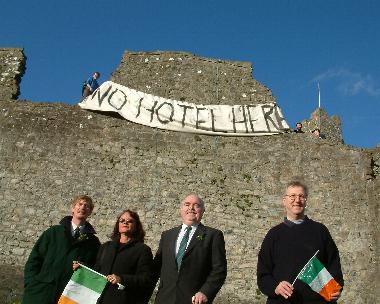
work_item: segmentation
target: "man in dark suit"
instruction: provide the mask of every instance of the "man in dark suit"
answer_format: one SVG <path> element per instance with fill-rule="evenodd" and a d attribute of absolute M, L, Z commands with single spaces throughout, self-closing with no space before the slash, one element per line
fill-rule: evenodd
<path fill-rule="evenodd" d="M 154 304 L 195 304 L 212 303 L 216 295 L 222 286 L 225 280 L 227 272 L 227 266 L 223 233 L 219 230 L 208 227 L 200 223 L 205 209 L 203 200 L 198 195 L 190 194 L 182 202 L 180 208 L 180 213 L 183 223 L 182 225 L 163 232 L 161 238 L 158 250 L 154 259 L 154 267 L 156 278 L 160 277 L 160 282 L 157 295 Z"/>

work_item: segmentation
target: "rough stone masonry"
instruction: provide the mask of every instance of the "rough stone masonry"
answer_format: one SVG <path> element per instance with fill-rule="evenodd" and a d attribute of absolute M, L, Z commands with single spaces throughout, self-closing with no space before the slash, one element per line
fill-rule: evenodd
<path fill-rule="evenodd" d="M 95 211 L 90 220 L 95 226 L 102 241 L 110 234 L 117 214 L 126 207 L 139 212 L 147 233 L 147 243 L 155 252 L 162 231 L 180 223 L 177 203 L 189 192 L 199 193 L 206 201 L 205 224 L 221 229 L 225 234 L 228 263 L 228 278 L 214 303 L 265 303 L 265 298 L 258 290 L 255 279 L 257 256 L 261 242 L 269 228 L 281 221 L 284 214 L 281 205 L 281 199 L 286 183 L 297 175 L 310 185 L 309 216 L 324 223 L 328 227 L 340 250 L 346 284 L 340 303 L 376 303 L 379 296 L 379 202 L 380 184 L 379 179 L 380 149 L 358 149 L 341 144 L 338 140 L 322 140 L 306 134 L 291 133 L 267 137 L 235 138 L 205 136 L 159 130 L 134 124 L 114 116 L 82 110 L 77 106 L 50 103 L 12 102 L 12 97 L 2 97 L 0 103 L 0 201 L 2 213 L 0 224 L 0 269 L 12 269 L 17 280 L 30 251 L 41 232 L 68 213 L 70 201 L 76 194 L 87 193 L 97 201 Z M 176 52 L 126 52 L 118 69 L 114 72 L 111 80 L 136 89 L 165 97 L 199 103 L 241 104 L 274 101 L 271 91 L 252 78 L 250 64 L 197 57 L 188 53 Z M 22 292 L 3 280 L 3 303 Z"/>
<path fill-rule="evenodd" d="M 19 84 L 24 73 L 25 69 L 26 58 L 23 52 L 23 49 L 16 48 L 12 49 L 6 48 L 0 48 L 0 100 L 16 100 L 20 93 Z"/>

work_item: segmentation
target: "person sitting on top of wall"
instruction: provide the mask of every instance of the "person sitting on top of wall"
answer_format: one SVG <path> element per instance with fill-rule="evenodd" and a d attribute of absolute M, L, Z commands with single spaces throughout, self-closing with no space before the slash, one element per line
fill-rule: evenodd
<path fill-rule="evenodd" d="M 297 122 L 296 124 L 296 128 L 294 130 L 295 133 L 304 133 L 304 131 L 302 129 L 302 124 L 301 122 Z"/>
<path fill-rule="evenodd" d="M 316 137 L 321 139 L 323 138 L 320 132 L 320 129 L 319 128 L 315 128 L 312 132 L 312 134 Z"/>
<path fill-rule="evenodd" d="M 87 80 L 84 84 L 82 88 L 82 96 L 81 101 L 85 99 L 85 98 L 93 93 L 99 86 L 98 82 L 97 81 L 100 77 L 100 73 L 98 72 L 94 72 L 94 74 L 90 77 Z"/>

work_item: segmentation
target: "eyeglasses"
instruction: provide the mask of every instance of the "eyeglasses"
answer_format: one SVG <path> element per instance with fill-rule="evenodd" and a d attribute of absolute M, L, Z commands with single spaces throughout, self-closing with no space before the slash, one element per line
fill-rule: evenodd
<path fill-rule="evenodd" d="M 303 195 L 301 194 L 299 195 L 293 194 L 289 195 L 284 195 L 290 198 L 289 199 L 292 201 L 295 201 L 296 197 L 298 197 L 300 201 L 306 201 L 307 198 Z"/>
<path fill-rule="evenodd" d="M 122 223 L 128 224 L 132 224 L 136 221 L 132 220 L 119 219 L 119 223 L 124 224 Z"/>

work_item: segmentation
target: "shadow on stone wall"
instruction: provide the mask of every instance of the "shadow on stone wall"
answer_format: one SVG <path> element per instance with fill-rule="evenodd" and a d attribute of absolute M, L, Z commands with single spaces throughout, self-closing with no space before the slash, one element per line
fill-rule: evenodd
<path fill-rule="evenodd" d="M 23 268 L 7 265 L 0 265 L 0 304 L 20 304 L 23 292 Z M 224 293 L 219 295 L 214 302 L 216 304 L 258 304 L 265 303 L 265 297 L 257 290 L 256 294 L 254 298 L 249 300 L 240 298 L 237 294 Z M 154 304 L 155 294 L 154 292 L 149 302 L 150 304 Z"/>
<path fill-rule="evenodd" d="M 243 298 L 239 298 L 236 294 L 224 294 L 217 298 L 214 302 L 216 304 L 264 304 L 266 301 L 266 297 L 260 294 L 262 293 L 258 292 L 258 294 L 253 298 L 249 300 Z"/>
<path fill-rule="evenodd" d="M 15 304 L 21 303 L 21 299 L 23 291 L 23 271 L 22 267 L 19 267 L 7 265 L 0 265 L 0 303 L 5 304 Z"/>
<path fill-rule="evenodd" d="M 228 293 L 219 293 L 213 302 L 213 304 L 262 304 L 266 303 L 266 296 L 264 296 L 258 289 L 255 296 L 251 299 L 247 300 L 247 299 L 243 297 L 239 297 L 237 293 L 236 294 Z M 154 302 L 156 294 L 156 289 L 149 302 L 149 304 L 154 304 Z"/>

